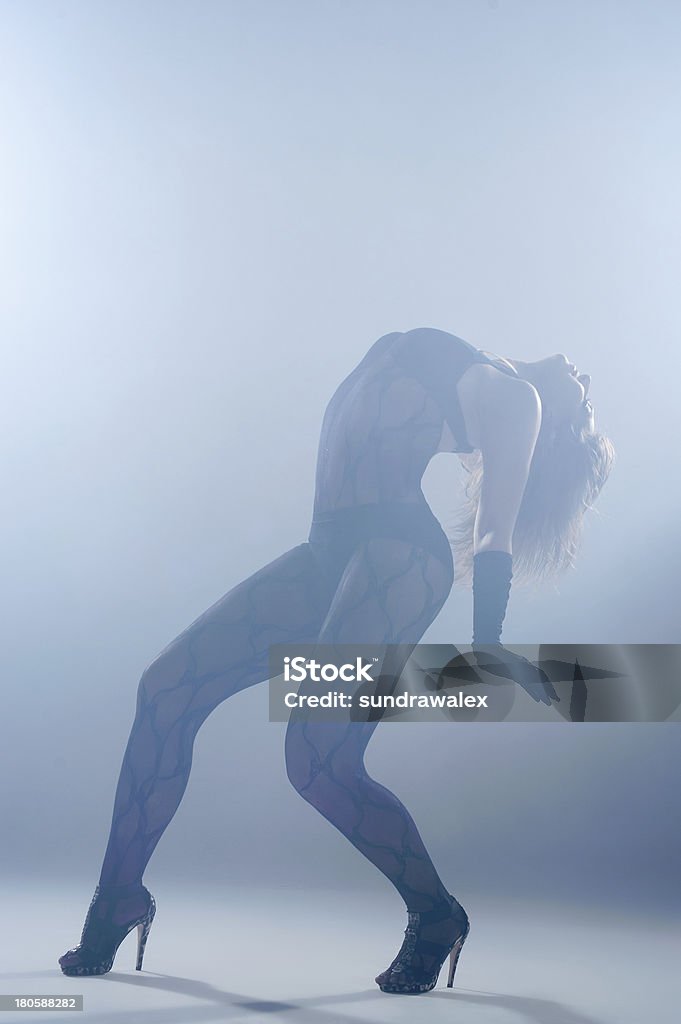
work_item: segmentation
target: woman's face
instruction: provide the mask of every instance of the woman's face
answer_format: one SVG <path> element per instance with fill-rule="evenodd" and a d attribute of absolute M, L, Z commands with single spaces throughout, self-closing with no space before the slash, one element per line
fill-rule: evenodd
<path fill-rule="evenodd" d="M 580 373 L 575 365 L 564 354 L 560 353 L 532 363 L 533 371 L 541 398 L 556 422 L 567 422 L 573 425 L 593 430 L 594 426 L 593 408 L 588 398 L 591 379 L 588 374 Z"/>

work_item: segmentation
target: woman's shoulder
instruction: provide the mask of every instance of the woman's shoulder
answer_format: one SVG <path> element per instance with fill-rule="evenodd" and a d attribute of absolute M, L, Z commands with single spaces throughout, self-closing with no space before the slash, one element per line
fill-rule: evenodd
<path fill-rule="evenodd" d="M 538 391 L 531 383 L 517 375 L 511 375 L 490 364 L 478 364 L 474 369 L 476 390 L 480 411 L 487 422 L 496 423 L 503 429 L 512 424 L 530 423 L 541 420 L 541 401 Z"/>

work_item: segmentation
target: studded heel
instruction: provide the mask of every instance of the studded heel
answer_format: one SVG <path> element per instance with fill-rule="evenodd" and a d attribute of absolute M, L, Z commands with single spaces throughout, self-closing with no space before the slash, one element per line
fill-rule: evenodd
<path fill-rule="evenodd" d="M 451 987 L 462 948 L 470 929 L 468 917 L 463 909 L 451 895 L 449 900 L 428 912 L 409 912 L 404 941 L 397 955 L 389 967 L 375 978 L 382 992 L 400 994 L 421 994 L 434 989 L 445 959 L 449 956 L 449 967 L 447 987 Z"/>
<path fill-rule="evenodd" d="M 123 886 L 97 886 L 88 909 L 79 945 L 63 954 L 59 961 L 62 972 L 70 976 L 102 975 L 110 971 L 119 946 L 135 926 L 138 930 L 136 970 L 141 971 L 146 943 L 156 910 L 154 896 L 140 883 Z M 132 920 L 115 922 L 116 912 L 126 901 L 134 907 Z"/>

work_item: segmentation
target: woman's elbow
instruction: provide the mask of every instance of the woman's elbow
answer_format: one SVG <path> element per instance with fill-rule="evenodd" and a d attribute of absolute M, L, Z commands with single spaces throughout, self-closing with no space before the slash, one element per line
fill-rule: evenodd
<path fill-rule="evenodd" d="M 496 526 L 483 526 L 478 530 L 476 529 L 474 537 L 474 555 L 489 550 L 497 550 L 512 553 L 512 537 L 513 531 L 510 527 Z"/>

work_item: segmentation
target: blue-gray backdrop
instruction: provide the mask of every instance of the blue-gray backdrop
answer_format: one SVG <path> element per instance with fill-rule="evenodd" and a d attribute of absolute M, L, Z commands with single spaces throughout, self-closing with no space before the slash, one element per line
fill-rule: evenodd
<path fill-rule="evenodd" d="M 598 422 L 618 447 L 617 467 L 587 528 L 581 561 L 559 585 L 514 595 L 504 634 L 510 642 L 679 642 L 679 427 L 679 52 L 681 9 L 676 3 L 611 0 L 570 3 L 372 0 L 32 2 L 0 3 L 0 122 L 2 126 L 0 269 L 2 472 L 2 720 L 0 818 L 6 826 L 2 868 L 6 876 L 97 877 L 139 674 L 161 648 L 232 585 L 307 535 L 319 419 L 335 386 L 380 334 L 425 325 L 452 331 L 481 347 L 527 360 L 562 351 L 590 375 Z M 451 886 L 662 900 L 677 889 L 679 726 L 637 724 L 460 727 L 437 724 L 379 729 L 368 753 L 371 770 L 405 797 Z M 283 769 L 282 727 L 268 722 L 264 687 L 221 705 L 199 733 L 188 794 L 152 862 L 149 872 L 339 886 L 376 884 L 375 871 L 288 787 Z M 463 473 L 453 457 L 438 456 L 423 485 L 444 521 L 456 507 Z M 470 630 L 470 595 L 455 592 L 426 639 L 465 640 Z"/>

